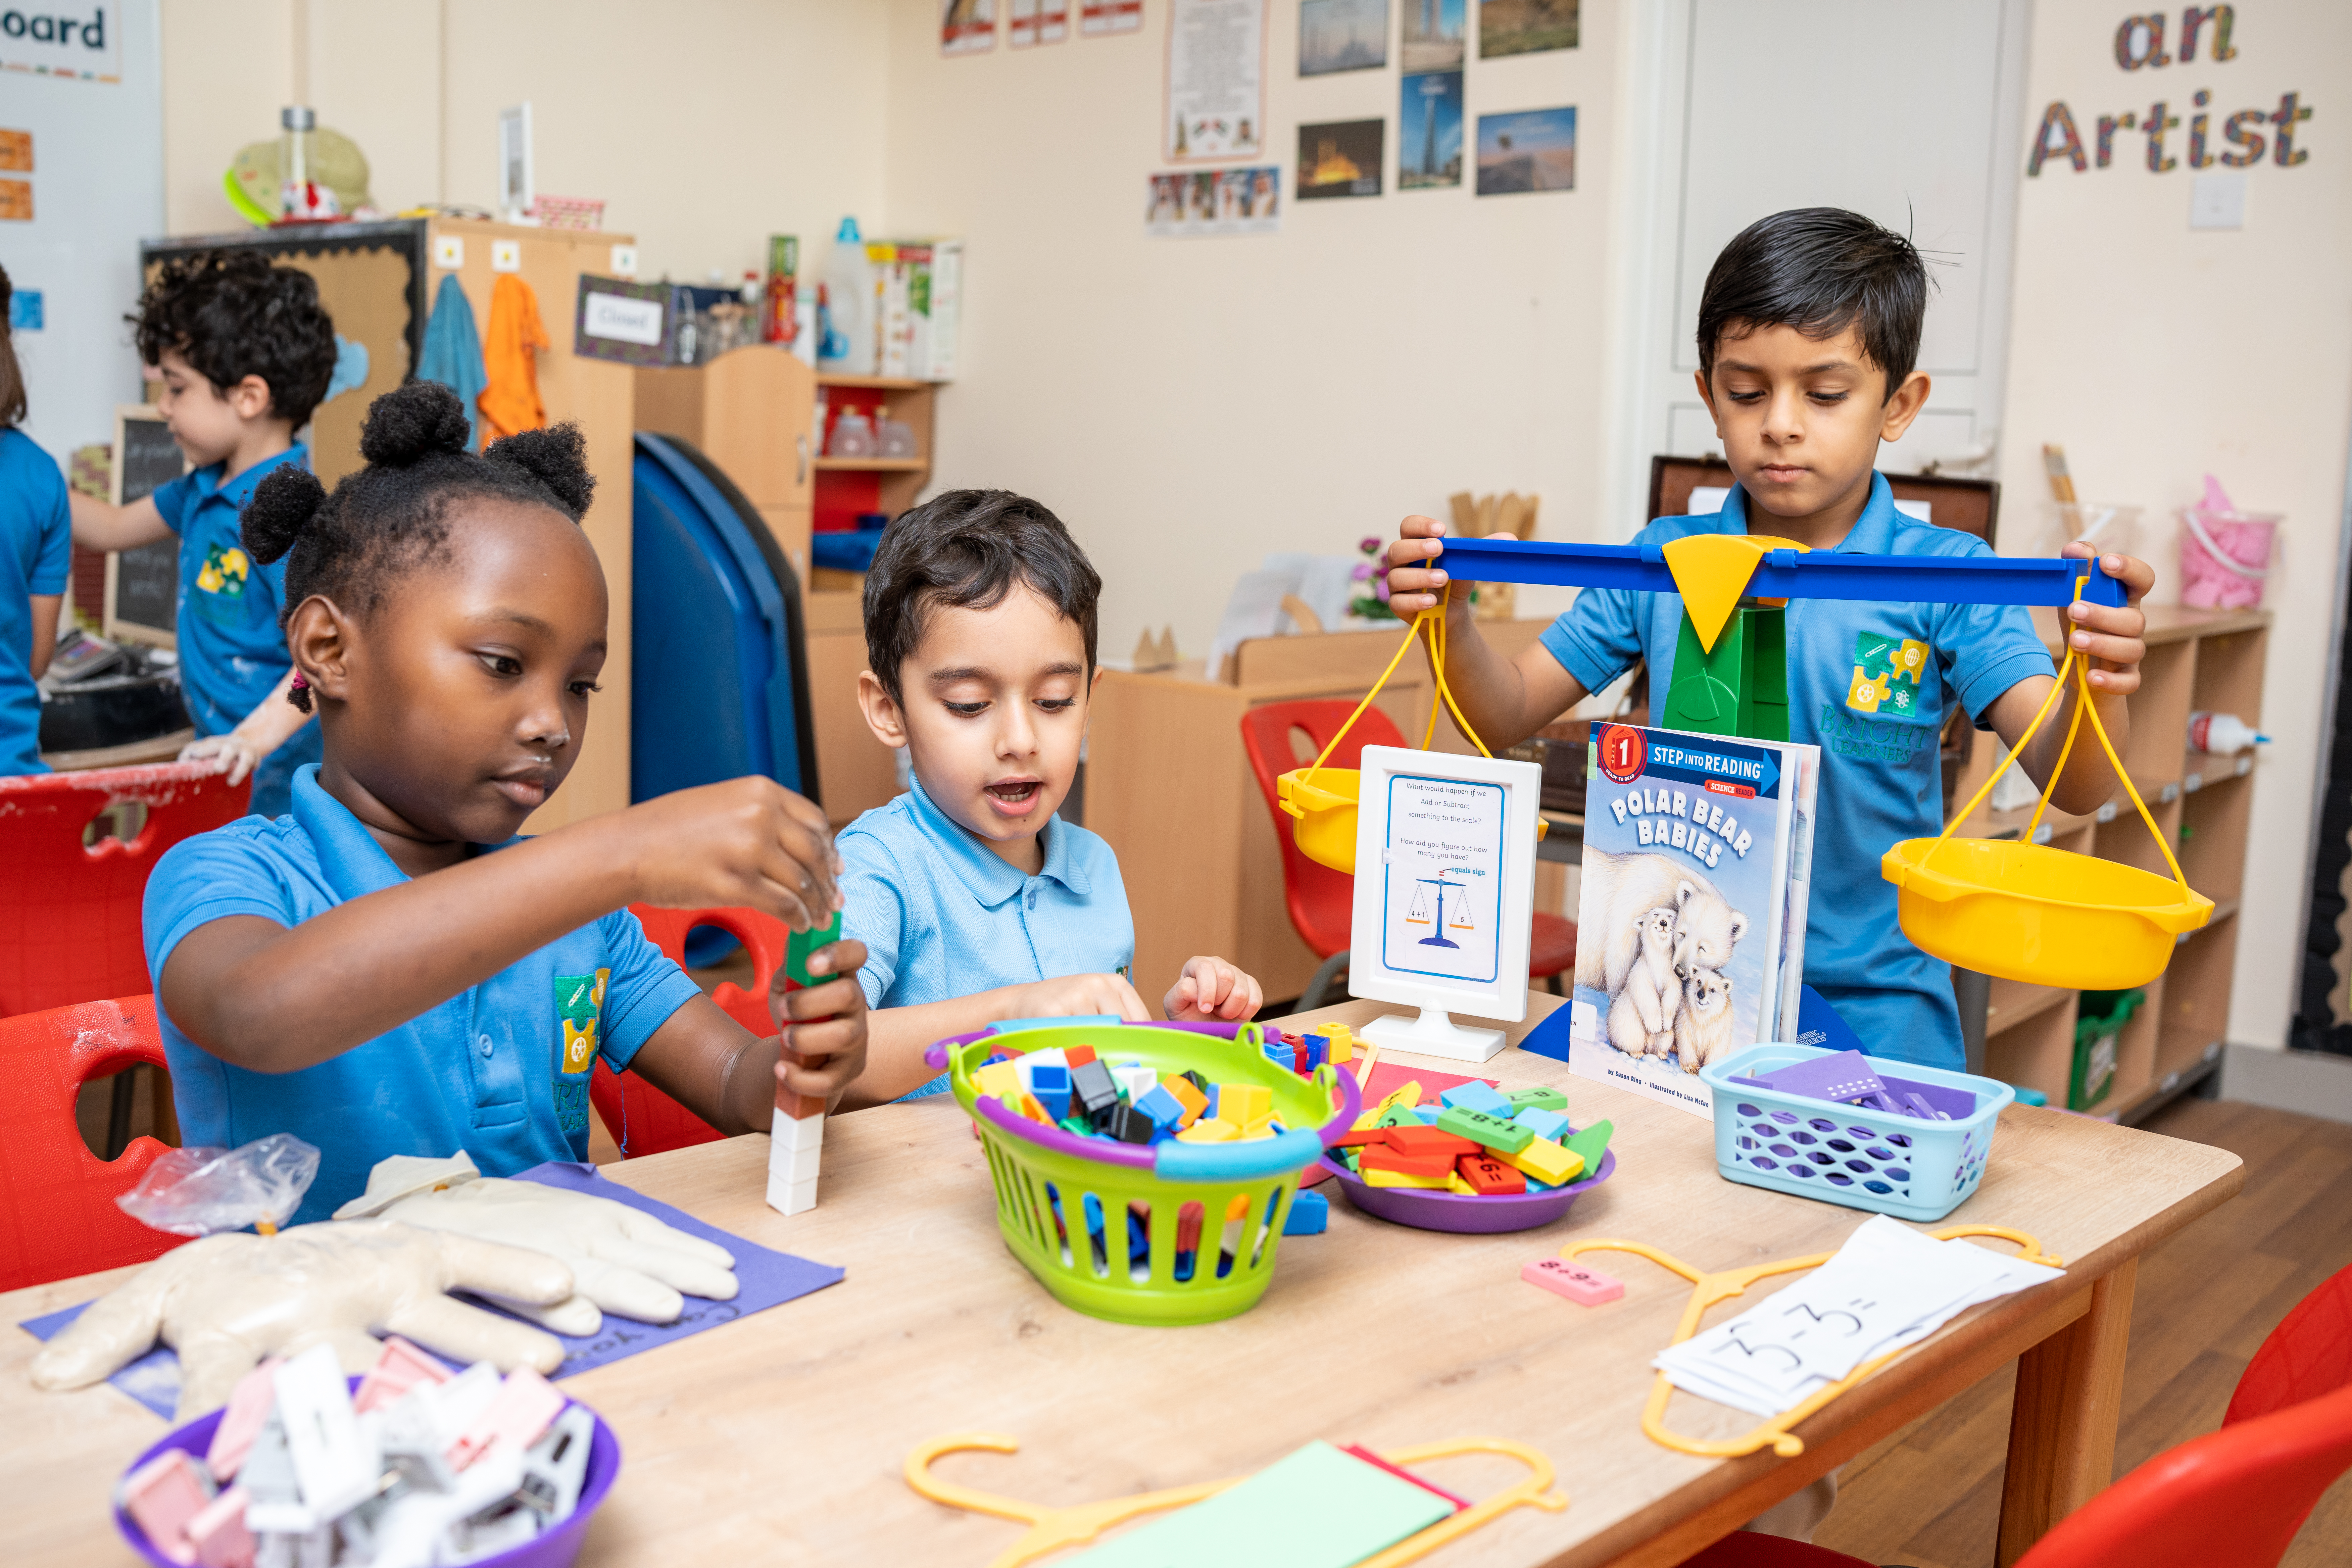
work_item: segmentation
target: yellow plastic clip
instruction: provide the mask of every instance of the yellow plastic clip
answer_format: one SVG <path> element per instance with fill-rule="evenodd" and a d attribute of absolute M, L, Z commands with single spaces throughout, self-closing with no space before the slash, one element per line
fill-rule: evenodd
<path fill-rule="evenodd" d="M 930 1472 L 930 1463 L 942 1455 L 962 1451 L 1018 1452 L 1018 1440 L 1000 1434 L 967 1433 L 929 1439 L 910 1451 L 905 1462 L 905 1480 L 918 1493 L 946 1505 L 1028 1523 L 1030 1530 L 991 1562 L 989 1568 L 1016 1568 L 1058 1549 L 1092 1541 L 1105 1530 L 1139 1515 L 1199 1501 L 1245 1479 L 1236 1477 L 1093 1503 L 1054 1509 L 940 1480 Z M 1534 1448 L 1502 1438 L 1457 1439 L 1393 1450 L 1381 1456 L 1399 1467 L 1476 1451 L 1517 1458 L 1528 1467 L 1529 1475 L 1365 1561 L 1358 1568 L 1400 1568 L 1517 1506 L 1532 1506 L 1557 1512 L 1568 1507 L 1568 1498 L 1549 1490 L 1555 1472 L 1548 1458 Z"/>
<path fill-rule="evenodd" d="M 1846 1378 L 1823 1388 L 1795 1407 L 1766 1420 L 1742 1436 L 1723 1441 L 1688 1438 L 1666 1429 L 1664 1415 L 1675 1385 L 1664 1372 L 1657 1375 L 1643 1415 L 1643 1432 L 1659 1445 L 1698 1457 L 1730 1458 L 1752 1453 L 1769 1446 L 1780 1458 L 1793 1458 L 1804 1452 L 1804 1443 L 1790 1429 L 1906 1352 L 1900 1349 L 1864 1363 Z M 1684 1342 L 1697 1331 L 1708 1308 L 1741 1293 L 1758 1279 L 1819 1267 L 1835 1254 L 1822 1253 L 1707 1274 L 1643 1243 L 1617 1240 L 1572 1242 L 1559 1255 L 1568 1260 L 1592 1251 L 1623 1252 L 1643 1257 L 1693 1282 L 1692 1293 L 1670 1344 Z M 2021 1261 L 2063 1268 L 2063 1258 L 2042 1253 L 2038 1240 L 2027 1233 L 1997 1226 L 1961 1226 L 1928 1233 L 1941 1241 L 1981 1235 L 2018 1243 Z"/>

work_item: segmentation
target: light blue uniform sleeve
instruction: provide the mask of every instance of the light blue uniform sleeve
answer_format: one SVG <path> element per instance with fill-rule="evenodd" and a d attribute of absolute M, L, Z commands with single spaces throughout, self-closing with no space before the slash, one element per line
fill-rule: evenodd
<path fill-rule="evenodd" d="M 905 952 L 908 924 L 902 878 L 886 845 L 871 833 L 855 832 L 840 835 L 835 841 L 847 868 L 838 883 L 847 903 L 843 916 L 843 937 L 864 942 L 867 957 L 857 975 L 870 1008 L 878 1008 L 898 979 Z"/>
<path fill-rule="evenodd" d="M 687 1001 L 700 994 L 699 986 L 646 937 L 635 914 L 625 908 L 597 921 L 611 971 L 606 985 L 601 1052 L 615 1071 L 625 1070 L 638 1050 Z"/>
<path fill-rule="evenodd" d="M 184 532 L 184 521 L 196 498 L 195 473 L 192 471 L 180 476 L 155 489 L 149 497 L 165 523 L 175 534 Z"/>
<path fill-rule="evenodd" d="M 1645 654 L 1640 633 L 1648 616 L 1650 595 L 1622 589 L 1588 588 L 1540 636 L 1541 644 L 1590 694 L 1602 690 Z"/>
<path fill-rule="evenodd" d="M 142 898 L 142 933 L 152 983 L 160 994 L 161 974 L 180 941 L 198 927 L 229 916 L 255 915 L 289 928 L 299 922 L 293 893 L 251 837 L 228 830 L 216 830 L 186 839 L 167 851 L 150 876 Z"/>
<path fill-rule="evenodd" d="M 28 584 L 28 592 L 35 595 L 63 595 L 70 579 L 71 554 L 71 523 L 68 493 L 61 477 L 51 464 L 40 482 L 41 495 L 34 501 L 37 518 L 37 549 Z"/>

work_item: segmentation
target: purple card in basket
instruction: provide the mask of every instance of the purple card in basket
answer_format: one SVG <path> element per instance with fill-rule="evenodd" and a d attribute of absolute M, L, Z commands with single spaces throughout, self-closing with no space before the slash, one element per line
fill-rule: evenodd
<path fill-rule="evenodd" d="M 1843 1103 L 1887 1095 L 1887 1088 L 1861 1053 L 1849 1050 L 1807 1059 L 1746 1079 L 1783 1093 Z"/>

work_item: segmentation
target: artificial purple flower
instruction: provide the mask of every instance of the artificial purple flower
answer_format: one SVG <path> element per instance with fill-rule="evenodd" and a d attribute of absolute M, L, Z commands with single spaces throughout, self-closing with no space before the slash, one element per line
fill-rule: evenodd
<path fill-rule="evenodd" d="M 1390 599 L 1390 588 L 1385 573 L 1375 580 L 1374 593 L 1377 599 L 1384 604 Z"/>
<path fill-rule="evenodd" d="M 1360 542 L 1360 552 L 1368 555 L 1379 552 L 1382 542 L 1379 538 L 1368 536 Z"/>
<path fill-rule="evenodd" d="M 1373 569 L 1370 563 L 1358 563 L 1353 569 L 1351 575 L 1354 580 L 1360 582 L 1369 581 L 1373 575 Z"/>

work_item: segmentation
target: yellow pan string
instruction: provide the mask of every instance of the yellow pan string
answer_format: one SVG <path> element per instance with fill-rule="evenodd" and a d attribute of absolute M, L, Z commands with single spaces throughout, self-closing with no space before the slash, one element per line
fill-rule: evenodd
<path fill-rule="evenodd" d="M 1493 754 L 1463 714 L 1445 679 L 1446 626 L 1444 611 L 1454 585 L 1449 582 L 1440 592 L 1438 604 L 1418 613 L 1387 667 L 1307 770 L 1309 783 L 1392 677 L 1406 652 L 1426 637 L 1436 691 L 1421 750 L 1429 750 L 1440 703 L 1452 714 L 1462 733 L 1475 745 L 1482 755 L 1491 758 Z M 1304 816 L 1304 809 L 1286 799 L 1282 808 L 1294 816 Z"/>

